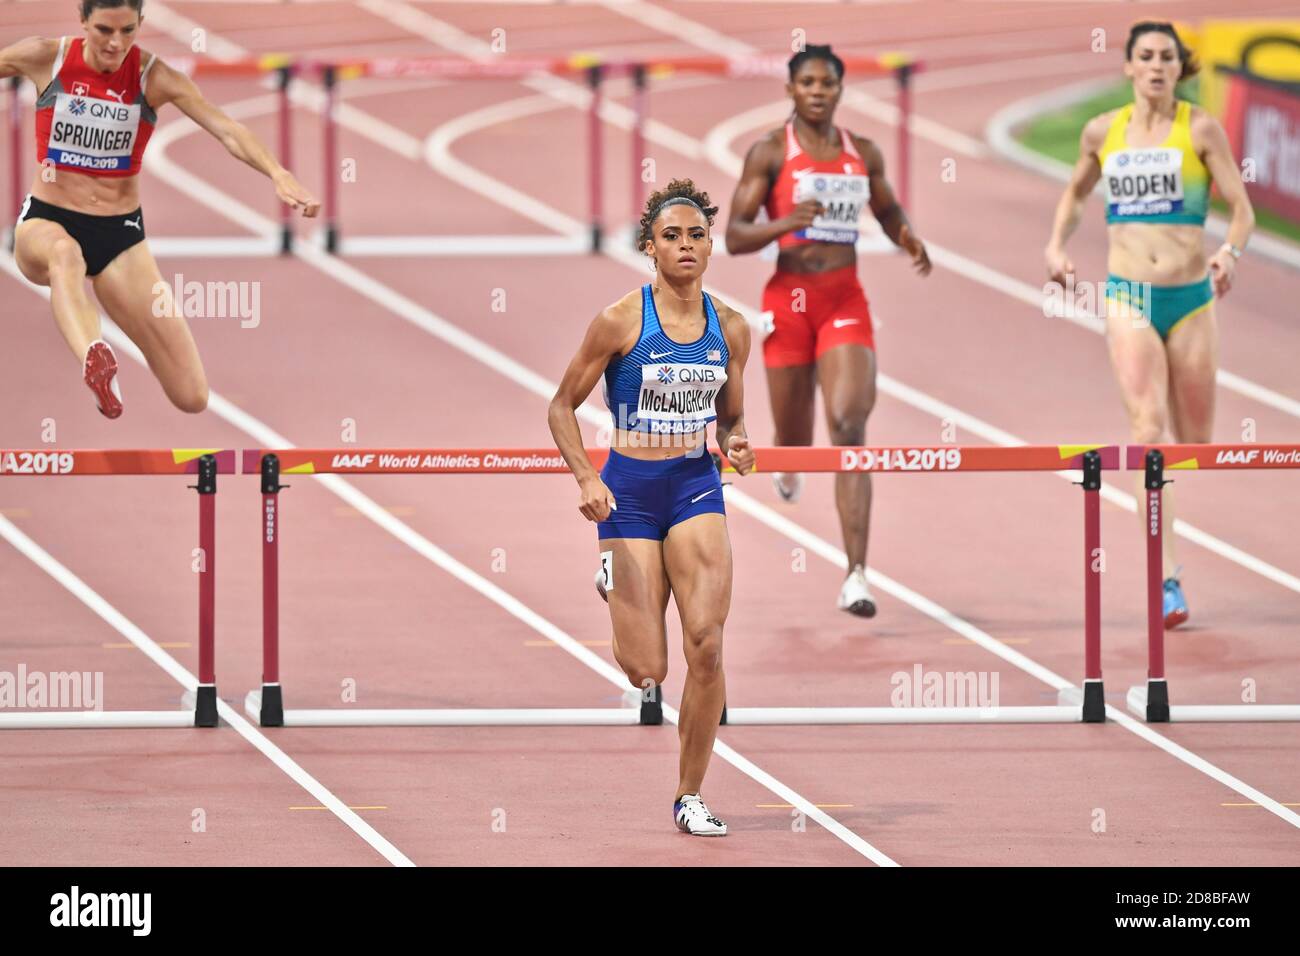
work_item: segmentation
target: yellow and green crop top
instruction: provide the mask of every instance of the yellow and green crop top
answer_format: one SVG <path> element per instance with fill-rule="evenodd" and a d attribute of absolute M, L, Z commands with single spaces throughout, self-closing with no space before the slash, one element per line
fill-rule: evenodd
<path fill-rule="evenodd" d="M 1209 172 L 1198 156 L 1192 142 L 1190 126 L 1191 104 L 1180 99 L 1169 135 L 1157 146 L 1135 148 L 1126 144 L 1125 135 L 1134 107 L 1132 103 L 1119 110 L 1113 118 L 1098 156 L 1106 192 L 1106 219 L 1108 224 L 1132 222 L 1190 224 L 1203 225 L 1206 217 L 1210 182 Z"/>

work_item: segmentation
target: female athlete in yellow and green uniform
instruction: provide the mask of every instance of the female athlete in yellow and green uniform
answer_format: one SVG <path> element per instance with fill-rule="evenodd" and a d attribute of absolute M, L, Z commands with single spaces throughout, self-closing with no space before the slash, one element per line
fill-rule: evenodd
<path fill-rule="evenodd" d="M 1236 264 L 1254 227 L 1254 215 L 1224 130 L 1214 116 L 1174 95 L 1177 82 L 1194 75 L 1198 67 L 1171 24 L 1144 20 L 1132 26 L 1126 47 L 1125 75 L 1132 81 L 1134 103 L 1091 119 L 1082 132 L 1079 161 L 1059 202 L 1046 255 L 1049 276 L 1062 284 L 1075 269 L 1063 248 L 1079 221 L 1083 203 L 1100 180 L 1105 190 L 1109 246 L 1105 325 L 1111 360 L 1129 417 L 1132 441 L 1144 444 L 1211 441 L 1218 341 L 1214 302 L 1231 288 Z M 1173 534 L 1164 533 L 1164 614 L 1167 629 L 1183 623 L 1189 615 L 1176 568 Z M 1211 179 L 1232 211 L 1227 240 L 1207 258 L 1203 242 Z M 1166 530 L 1173 529 L 1168 498 L 1163 509 Z"/>

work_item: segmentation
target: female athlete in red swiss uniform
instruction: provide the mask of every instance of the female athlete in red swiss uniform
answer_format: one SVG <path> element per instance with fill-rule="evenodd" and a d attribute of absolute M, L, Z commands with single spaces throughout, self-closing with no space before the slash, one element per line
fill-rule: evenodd
<path fill-rule="evenodd" d="M 42 167 L 22 208 L 15 232 L 15 261 L 31 282 L 49 287 L 56 324 L 83 367 L 83 375 L 105 417 L 117 418 L 122 411 L 115 355 L 101 337 L 99 314 L 83 288 L 88 276 L 105 311 L 140 348 L 171 402 L 185 412 L 198 413 L 207 406 L 208 386 L 194 340 L 147 246 L 138 185 L 142 157 L 162 105 L 172 103 L 220 141 L 231 154 L 271 178 L 281 200 L 313 217 L 320 205 L 246 128 L 206 101 L 190 79 L 134 45 L 142 19 L 143 0 L 81 0 L 80 9 L 84 38 L 28 38 L 0 51 L 0 77 L 22 76 L 32 80 L 39 92 L 36 107 L 37 160 Z"/>
<path fill-rule="evenodd" d="M 731 206 L 725 242 L 731 254 L 755 252 L 777 239 L 779 250 L 777 270 L 764 291 L 763 306 L 767 333 L 763 347 L 778 446 L 808 445 L 812 443 L 815 388 L 821 382 L 831 440 L 836 445 L 863 445 L 866 421 L 875 401 L 876 360 L 869 308 L 855 271 L 858 221 L 867 206 L 890 239 L 910 255 L 919 274 L 927 276 L 931 267 L 924 245 L 912 232 L 885 178 L 882 153 L 874 143 L 833 125 L 833 114 L 842 92 L 844 65 L 828 46 L 810 46 L 790 59 L 788 91 L 795 111 L 784 127 L 772 131 L 750 149 Z M 875 615 L 875 604 L 864 579 L 872 486 L 869 474 L 837 474 L 836 498 L 849 570 L 838 599 L 839 608 L 866 618 Z M 774 475 L 778 492 L 789 502 L 798 498 L 801 475 Z M 755 222 L 760 207 L 766 207 L 768 222 Z"/>

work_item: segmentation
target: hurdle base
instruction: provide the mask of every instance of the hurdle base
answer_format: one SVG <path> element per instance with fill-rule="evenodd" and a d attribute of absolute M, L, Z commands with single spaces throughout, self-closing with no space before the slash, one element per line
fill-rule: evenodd
<path fill-rule="evenodd" d="M 250 696 L 257 693 L 258 699 L 258 718 L 260 726 L 267 727 L 279 727 L 284 725 L 284 714 L 282 688 L 278 683 L 272 684 L 263 684 L 261 692 L 250 692 Z"/>
<path fill-rule="evenodd" d="M 647 700 L 644 694 L 640 695 L 639 723 L 648 726 L 658 726 L 663 724 L 663 690 L 662 685 L 655 685 Z"/>
<path fill-rule="evenodd" d="M 1166 704 L 1166 715 L 1164 722 L 1283 722 L 1300 721 L 1300 705 L 1231 704 L 1227 705 L 1182 705 L 1170 706 Z M 1127 702 L 1129 710 L 1137 716 L 1145 717 L 1149 711 L 1147 687 L 1138 685 L 1129 689 Z"/>
<path fill-rule="evenodd" d="M 281 685 L 277 684 L 264 684 L 260 690 L 252 690 L 247 693 L 244 706 L 245 713 L 263 727 L 284 727 L 284 711 Z"/>
<path fill-rule="evenodd" d="M 1162 679 L 1149 679 L 1146 685 L 1137 685 L 1130 688 L 1126 697 L 1126 702 L 1131 712 L 1141 717 L 1148 723 L 1163 723 L 1171 721 L 1171 709 L 1169 704 L 1167 683 Z"/>
<path fill-rule="evenodd" d="M 215 686 L 200 684 L 197 689 L 197 693 L 194 699 L 194 726 L 211 728 L 218 726 L 217 698 Z"/>
<path fill-rule="evenodd" d="M 1106 721 L 1103 683 L 1101 679 L 1085 681 L 1084 691 L 1083 712 L 1082 721 L 1090 723 L 1102 723 Z"/>

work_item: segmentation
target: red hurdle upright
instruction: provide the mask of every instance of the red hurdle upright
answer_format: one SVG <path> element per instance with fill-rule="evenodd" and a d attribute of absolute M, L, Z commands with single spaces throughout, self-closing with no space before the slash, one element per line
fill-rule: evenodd
<path fill-rule="evenodd" d="M 197 483 L 189 486 L 199 494 L 198 634 L 199 671 L 192 717 L 185 711 L 102 711 L 22 712 L 0 715 L 0 727 L 55 728 L 218 726 L 215 678 L 215 605 L 216 549 L 215 501 L 218 474 L 236 474 L 234 451 L 198 449 L 138 450 L 46 450 L 0 450 L 0 476 L 93 476 L 197 475 Z"/>
<path fill-rule="evenodd" d="M 1130 687 L 1126 699 L 1128 709 L 1153 723 L 1200 721 L 1300 721 L 1300 704 L 1271 703 L 1209 704 L 1170 704 L 1165 655 L 1163 536 L 1164 511 L 1163 488 L 1168 482 L 1166 471 L 1300 469 L 1300 444 L 1242 443 L 1133 446 L 1126 447 L 1126 468 L 1143 471 L 1146 556 L 1148 675 L 1146 685 Z"/>

